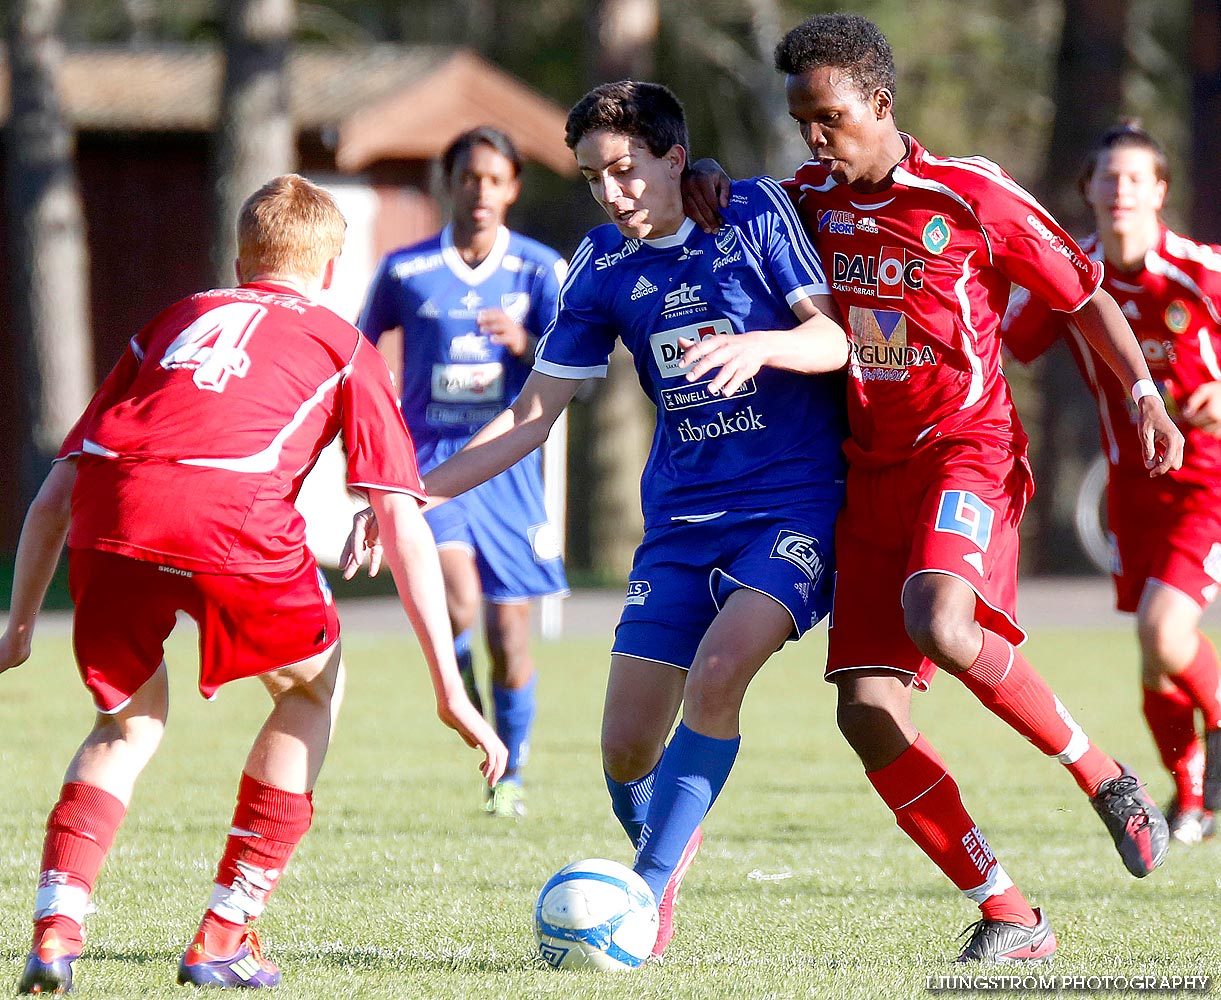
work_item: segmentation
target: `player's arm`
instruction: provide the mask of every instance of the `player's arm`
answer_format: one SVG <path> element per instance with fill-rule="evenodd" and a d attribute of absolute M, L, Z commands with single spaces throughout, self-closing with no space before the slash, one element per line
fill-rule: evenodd
<path fill-rule="evenodd" d="M 370 502 L 378 518 L 384 557 L 389 564 L 404 608 L 419 641 L 428 666 L 436 698 L 438 715 L 445 725 L 456 730 L 469 746 L 482 750 L 485 756 L 480 768 L 490 788 L 502 776 L 507 762 L 507 750 L 492 728 L 468 700 L 454 657 L 452 633 L 444 596 L 445 589 L 434 539 L 416 499 L 410 495 L 369 489 Z"/>
<path fill-rule="evenodd" d="M 721 225 L 721 209 L 729 206 L 731 179 L 715 159 L 703 158 L 692 163 L 684 173 L 682 179 L 683 211 L 706 232 L 715 232 Z"/>
<path fill-rule="evenodd" d="M 848 362 L 849 344 L 836 307 L 829 294 L 798 298 L 792 305 L 793 312 L 801 322 L 793 329 L 751 331 L 736 335 L 720 335 L 707 338 L 697 343 L 679 340 L 684 349 L 682 367 L 687 368 L 687 381 L 696 381 L 714 369 L 721 369 L 707 386 L 709 393 L 731 395 L 765 366 L 806 374 L 817 374 L 838 370 Z"/>
<path fill-rule="evenodd" d="M 1221 381 L 1210 381 L 1200 385 L 1190 394 L 1181 409 L 1182 416 L 1193 426 L 1214 437 L 1221 437 Z"/>
<path fill-rule="evenodd" d="M 1099 288 L 1091 298 L 1073 314 L 1073 321 L 1087 341 L 1122 382 L 1130 388 L 1138 409 L 1138 432 L 1141 438 L 1145 465 L 1151 476 L 1157 476 L 1182 466 L 1184 437 L 1167 413 L 1161 396 L 1152 380 L 1139 344 L 1118 305 L 1105 289 Z"/>
<path fill-rule="evenodd" d="M 0 638 L 0 672 L 24 663 L 29 658 L 36 618 L 57 565 L 68 531 L 71 495 L 76 476 L 76 458 L 67 458 L 54 464 L 31 505 L 24 520 L 16 554 L 9 614 L 5 631 Z"/>

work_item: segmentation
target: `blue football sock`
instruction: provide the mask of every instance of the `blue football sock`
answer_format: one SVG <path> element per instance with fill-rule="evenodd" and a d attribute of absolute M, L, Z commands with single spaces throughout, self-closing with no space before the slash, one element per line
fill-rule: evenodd
<path fill-rule="evenodd" d="M 462 679 L 468 698 L 479 712 L 483 715 L 483 706 L 474 672 L 473 653 L 471 646 L 470 630 L 465 630 L 454 638 L 454 650 L 460 675 Z"/>
<path fill-rule="evenodd" d="M 520 768 L 525 765 L 529 747 L 529 740 L 535 713 L 535 690 L 537 677 L 535 674 L 523 687 L 516 689 L 504 688 L 494 685 L 492 690 L 496 731 L 508 749 L 508 761 L 505 774 L 506 778 L 515 777 Z"/>
<path fill-rule="evenodd" d="M 634 851 L 642 831 L 659 765 L 641 778 L 623 783 L 614 781 L 609 775 L 604 775 L 612 803 L 612 810 L 630 839 Z"/>
<path fill-rule="evenodd" d="M 740 736 L 731 740 L 717 739 L 699 734 L 680 723 L 660 762 L 634 867 L 653 891 L 655 899 L 660 900 L 671 875 L 677 866 L 688 841 L 715 801 L 729 776 L 740 746 Z"/>

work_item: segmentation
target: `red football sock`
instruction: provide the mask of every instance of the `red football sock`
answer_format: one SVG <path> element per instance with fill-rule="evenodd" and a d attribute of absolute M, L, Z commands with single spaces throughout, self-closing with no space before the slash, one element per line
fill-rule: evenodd
<path fill-rule="evenodd" d="M 43 932 L 53 926 L 65 943 L 79 945 L 83 939 L 82 925 L 88 900 L 108 851 L 127 809 L 121 801 L 98 787 L 80 782 L 69 782 L 62 787 L 60 798 L 48 817 L 35 909 L 35 941 L 39 940 Z"/>
<path fill-rule="evenodd" d="M 1030 926 L 1037 922 L 1033 910 L 1013 885 L 963 806 L 958 787 L 934 749 L 921 735 L 892 763 L 866 775 L 878 793 L 895 814 L 897 823 L 962 892 L 979 905 L 987 919 L 1004 919 Z M 993 916 L 989 910 L 1006 915 Z"/>
<path fill-rule="evenodd" d="M 239 927 L 260 915 L 298 843 L 311 825 L 313 810 L 311 793 L 292 793 L 275 787 L 243 774 L 239 785 L 238 800 L 224 854 L 220 862 L 208 910 L 222 921 Z M 214 921 L 209 926 L 210 931 L 224 937 L 225 925 Z"/>
<path fill-rule="evenodd" d="M 1143 712 L 1163 763 L 1174 779 L 1179 805 L 1182 810 L 1203 808 L 1203 746 L 1195 728 L 1195 706 L 1185 693 L 1176 688 L 1165 691 L 1143 688 Z"/>
<path fill-rule="evenodd" d="M 983 643 L 977 658 L 968 670 L 956 675 L 982 704 L 1046 755 L 1059 757 L 1085 793 L 1093 797 L 1104 780 L 1120 776 L 1121 768 L 1092 744 L 1060 703 L 1044 680 L 1012 645 L 997 633 L 982 628 Z"/>
<path fill-rule="evenodd" d="M 1215 647 L 1203 633 L 1197 633 L 1199 640 L 1197 652 L 1192 662 L 1180 673 L 1167 675 L 1168 679 L 1180 689 L 1203 714 L 1206 730 L 1221 728 L 1221 668 Z"/>

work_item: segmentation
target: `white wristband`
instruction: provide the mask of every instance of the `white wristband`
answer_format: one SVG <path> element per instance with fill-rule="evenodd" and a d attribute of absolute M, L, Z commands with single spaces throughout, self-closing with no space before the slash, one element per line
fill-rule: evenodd
<path fill-rule="evenodd" d="M 1134 402 L 1138 404 L 1142 398 L 1149 396 L 1158 396 L 1160 399 L 1160 394 L 1155 383 L 1150 379 L 1140 379 L 1131 386 L 1131 394 Z"/>

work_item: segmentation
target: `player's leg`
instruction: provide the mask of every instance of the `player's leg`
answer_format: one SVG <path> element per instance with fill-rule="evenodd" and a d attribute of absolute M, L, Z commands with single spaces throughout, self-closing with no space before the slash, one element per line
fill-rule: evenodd
<path fill-rule="evenodd" d="M 480 580 L 473 549 L 466 543 L 453 543 L 438 544 L 438 553 L 445 585 L 447 607 L 454 636 L 455 655 L 468 697 L 476 708 L 483 714 L 483 707 L 474 667 L 471 633 L 479 608 L 481 597 Z"/>
<path fill-rule="evenodd" d="M 489 812 L 501 816 L 519 817 L 526 813 L 521 771 L 527 760 L 531 733 L 536 710 L 535 696 L 536 678 L 530 647 L 530 605 L 527 601 L 497 602 L 488 600 L 484 604 L 485 626 L 489 656 L 492 664 L 491 683 L 495 727 L 509 754 L 505 773 L 489 799 Z"/>
<path fill-rule="evenodd" d="M 1183 843 L 1195 843 L 1212 833 L 1212 807 L 1220 805 L 1221 781 L 1221 701 L 1218 697 L 1221 679 L 1215 647 L 1199 629 L 1203 608 L 1184 592 L 1155 578 L 1146 582 L 1137 610 L 1137 629 L 1141 650 L 1145 713 L 1164 761 L 1175 779 L 1176 794 L 1170 819 L 1172 834 Z M 1204 748 L 1195 731 L 1195 711 L 1203 715 L 1210 768 L 1206 773 Z M 1206 814 L 1205 799 L 1211 790 L 1213 794 Z"/>
<path fill-rule="evenodd" d="M 329 746 L 343 692 L 344 670 L 338 641 L 330 648 L 303 661 L 259 676 L 274 702 L 272 710 L 252 745 L 243 769 L 230 830 L 204 918 L 179 967 L 179 982 L 201 985 L 257 987 L 275 985 L 280 977 L 277 968 L 263 957 L 252 924 L 260 916 L 296 848 L 311 824 L 313 815 L 312 791 Z"/>

